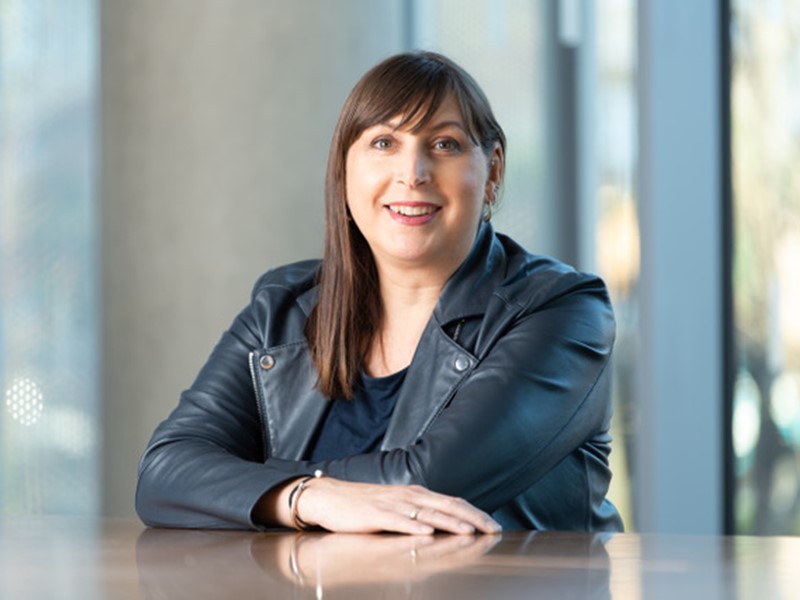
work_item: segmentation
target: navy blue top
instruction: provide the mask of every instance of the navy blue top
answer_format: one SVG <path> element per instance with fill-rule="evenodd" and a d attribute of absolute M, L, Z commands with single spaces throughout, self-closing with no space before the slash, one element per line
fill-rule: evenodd
<path fill-rule="evenodd" d="M 338 399 L 330 401 L 325 414 L 307 452 L 307 458 L 312 462 L 337 459 L 358 454 L 367 453 L 379 449 L 400 391 L 407 369 L 398 372 L 385 377 L 372 378 L 362 372 L 354 388 L 354 396 L 352 400 Z"/>

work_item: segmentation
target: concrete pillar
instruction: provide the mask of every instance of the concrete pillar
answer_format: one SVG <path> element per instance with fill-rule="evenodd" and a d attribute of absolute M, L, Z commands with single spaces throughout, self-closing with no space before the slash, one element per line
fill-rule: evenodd
<path fill-rule="evenodd" d="M 103 458 L 104 514 L 115 516 L 132 516 L 137 461 L 155 425 L 175 406 L 181 389 L 188 387 L 220 334 L 247 300 L 256 276 L 271 266 L 320 255 L 323 224 L 322 193 L 326 155 L 335 120 L 345 96 L 360 75 L 381 58 L 404 49 L 407 32 L 406 2 L 365 0 L 288 2 L 200 0 L 114 0 L 101 3 L 102 214 L 103 336 L 102 356 L 104 445 Z"/>

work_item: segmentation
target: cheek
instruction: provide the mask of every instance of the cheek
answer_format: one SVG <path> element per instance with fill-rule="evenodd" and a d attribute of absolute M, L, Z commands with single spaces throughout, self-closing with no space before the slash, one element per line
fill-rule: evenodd
<path fill-rule="evenodd" d="M 369 201 L 370 197 L 374 192 L 377 186 L 375 169 L 368 166 L 364 160 L 360 160 L 356 157 L 348 157 L 346 169 L 345 187 L 348 206 L 352 208 Z"/>
<path fill-rule="evenodd" d="M 348 156 L 346 165 L 345 184 L 346 202 L 352 212 L 353 204 L 358 204 L 358 199 L 360 195 L 360 186 L 362 179 L 357 161 Z"/>
<path fill-rule="evenodd" d="M 461 190 L 461 196 L 482 206 L 487 191 L 486 174 L 480 165 L 473 165 L 469 168 L 462 171 L 458 182 Z"/>

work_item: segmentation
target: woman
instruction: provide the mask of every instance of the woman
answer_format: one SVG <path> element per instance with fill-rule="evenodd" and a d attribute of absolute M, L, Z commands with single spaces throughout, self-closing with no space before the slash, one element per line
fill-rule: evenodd
<path fill-rule="evenodd" d="M 493 532 L 501 528 L 601 530 L 621 530 L 619 515 L 605 497 L 609 482 L 610 357 L 614 334 L 613 316 L 603 282 L 547 258 L 531 255 L 508 238 L 494 232 L 489 220 L 504 176 L 505 138 L 481 90 L 470 76 L 444 56 L 425 52 L 392 56 L 369 71 L 354 88 L 344 106 L 333 137 L 326 179 L 326 228 L 323 260 L 294 264 L 268 272 L 256 283 L 250 305 L 236 318 L 173 413 L 157 428 L 140 464 L 136 509 L 145 523 L 156 526 L 215 528 L 320 527 L 328 530 L 356 532 L 391 531 L 411 534 Z"/>

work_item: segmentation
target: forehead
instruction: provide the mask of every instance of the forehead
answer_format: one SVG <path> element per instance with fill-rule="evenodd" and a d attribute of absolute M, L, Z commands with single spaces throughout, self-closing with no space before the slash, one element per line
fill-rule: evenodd
<path fill-rule="evenodd" d="M 435 109 L 429 102 L 427 106 L 411 113 L 407 111 L 396 114 L 381 124 L 386 124 L 396 129 L 409 131 L 414 133 L 443 122 L 452 122 L 466 129 L 462 112 L 457 100 L 451 95 L 447 95 Z"/>

